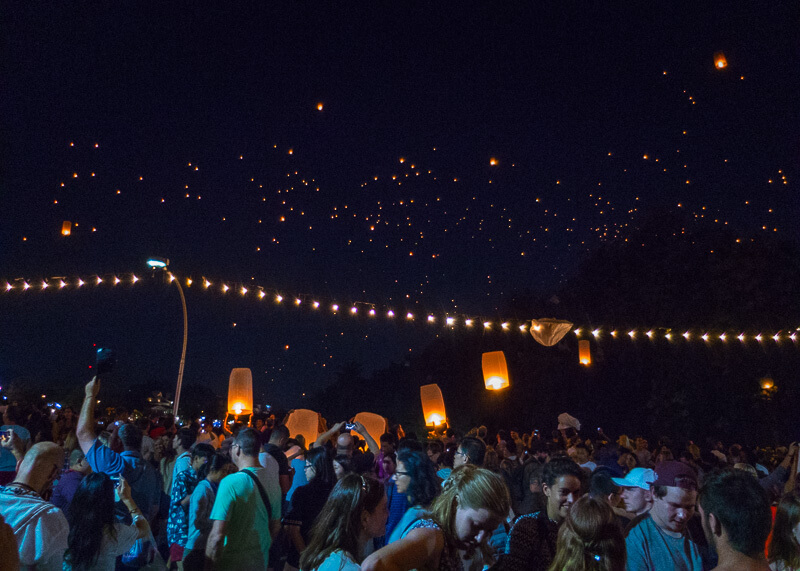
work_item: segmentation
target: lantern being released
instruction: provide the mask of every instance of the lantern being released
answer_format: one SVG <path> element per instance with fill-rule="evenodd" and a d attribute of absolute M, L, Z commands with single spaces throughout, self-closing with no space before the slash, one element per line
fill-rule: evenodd
<path fill-rule="evenodd" d="M 360 412 L 354 418 L 354 422 L 358 422 L 362 424 L 371 437 L 375 440 L 376 443 L 380 443 L 380 436 L 387 432 L 388 423 L 386 418 L 374 413 L 366 412 Z M 350 434 L 354 434 L 353 430 Z"/>
<path fill-rule="evenodd" d="M 579 340 L 579 358 L 580 364 L 587 366 L 591 364 L 591 357 L 590 342 L 587 340 Z"/>
<path fill-rule="evenodd" d="M 72 225 L 70 221 L 63 221 L 62 225 L 61 234 L 64 236 L 69 236 L 71 233 L 71 227 Z"/>
<path fill-rule="evenodd" d="M 508 387 L 510 383 L 506 360 L 503 351 L 487 352 L 482 354 L 482 366 L 486 390 L 499 390 Z"/>
<path fill-rule="evenodd" d="M 717 69 L 722 69 L 726 68 L 728 64 L 725 56 L 722 51 L 719 51 L 714 54 L 714 64 Z"/>
<path fill-rule="evenodd" d="M 246 414 L 252 414 L 253 408 L 252 374 L 249 368 L 234 368 L 231 373 L 229 380 L 228 409 L 229 413 L 237 415 Z"/>
<path fill-rule="evenodd" d="M 543 345 L 548 347 L 557 344 L 572 327 L 572 323 L 567 321 L 552 319 L 531 320 L 530 332 L 536 341 Z"/>
<path fill-rule="evenodd" d="M 293 438 L 300 434 L 305 438 L 307 447 L 314 443 L 320 433 L 319 426 L 319 414 L 314 411 L 306 409 L 295 409 L 290 412 L 284 422 L 285 426 L 289 429 L 290 435 Z"/>
<path fill-rule="evenodd" d="M 422 408 L 426 426 L 431 427 L 437 427 L 446 424 L 447 420 L 443 398 L 440 388 L 437 384 L 429 384 L 420 387 L 420 393 Z"/>

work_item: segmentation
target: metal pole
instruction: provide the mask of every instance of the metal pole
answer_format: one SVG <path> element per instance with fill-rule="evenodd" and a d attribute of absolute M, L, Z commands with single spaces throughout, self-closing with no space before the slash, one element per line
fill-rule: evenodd
<path fill-rule="evenodd" d="M 178 288 L 182 306 L 183 318 L 183 342 L 179 369 L 173 409 L 173 415 L 178 417 L 178 412 L 185 361 L 187 342 L 188 327 L 187 312 L 185 298 L 180 281 L 169 271 L 169 276 L 173 278 Z"/>

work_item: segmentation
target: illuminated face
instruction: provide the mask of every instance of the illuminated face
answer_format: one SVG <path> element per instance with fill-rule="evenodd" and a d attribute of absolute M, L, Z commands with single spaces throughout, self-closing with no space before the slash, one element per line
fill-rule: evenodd
<path fill-rule="evenodd" d="M 559 522 L 563 521 L 572 505 L 581 495 L 581 483 L 579 479 L 572 475 L 561 475 L 554 483 L 552 488 L 545 483 L 541 486 L 547 499 L 547 511 L 548 517 L 554 521 Z"/>
<path fill-rule="evenodd" d="M 411 480 L 409 472 L 406 469 L 406 467 L 403 462 L 399 461 L 398 460 L 396 470 L 394 473 L 393 478 L 395 482 L 398 493 L 406 493 Z"/>
<path fill-rule="evenodd" d="M 652 496 L 650 490 L 645 490 L 639 487 L 623 487 L 621 493 L 621 497 L 624 502 L 625 508 L 627 511 L 639 515 L 649 510 L 652 503 Z"/>
<path fill-rule="evenodd" d="M 380 502 L 372 512 L 366 511 L 362 514 L 362 527 L 366 534 L 370 538 L 379 537 L 385 534 L 386 530 L 386 525 L 389 513 L 387 497 L 384 494 Z"/>
<path fill-rule="evenodd" d="M 455 530 L 456 540 L 460 543 L 459 548 L 467 550 L 473 550 L 491 537 L 493 531 L 500 525 L 502 518 L 490 512 L 484 508 L 476 509 L 464 507 L 458 507 L 456 511 L 455 522 L 454 526 Z"/>
<path fill-rule="evenodd" d="M 390 476 L 394 474 L 396 469 L 395 463 L 391 457 L 385 456 L 382 461 L 382 466 L 385 474 Z"/>
<path fill-rule="evenodd" d="M 464 450 L 460 446 L 454 454 L 454 461 L 453 463 L 454 469 L 464 465 L 468 463 L 468 456 Z"/>
<path fill-rule="evenodd" d="M 663 498 L 653 497 L 653 505 L 650 513 L 655 523 L 664 530 L 675 533 L 684 533 L 689 520 L 694 515 L 697 498 L 697 491 L 684 489 L 670 486 L 667 493 Z"/>

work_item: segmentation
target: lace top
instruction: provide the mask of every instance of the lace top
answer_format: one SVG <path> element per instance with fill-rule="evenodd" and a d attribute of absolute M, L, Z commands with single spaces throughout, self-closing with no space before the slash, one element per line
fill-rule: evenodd
<path fill-rule="evenodd" d="M 463 565 L 456 547 L 452 545 L 448 545 L 446 541 L 440 557 L 438 571 L 463 571 Z M 421 528 L 428 529 L 434 529 L 441 532 L 441 527 L 434 521 L 430 519 L 421 519 L 416 522 L 409 528 L 409 532 L 415 529 Z"/>

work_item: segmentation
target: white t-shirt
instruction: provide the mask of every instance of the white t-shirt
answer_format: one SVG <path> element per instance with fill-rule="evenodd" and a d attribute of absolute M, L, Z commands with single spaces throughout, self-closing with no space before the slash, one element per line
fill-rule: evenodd
<path fill-rule="evenodd" d="M 359 564 L 355 562 L 349 554 L 342 550 L 336 550 L 327 557 L 316 569 L 316 571 L 358 571 L 361 569 Z"/>
<path fill-rule="evenodd" d="M 272 482 L 278 483 L 278 487 L 280 487 L 279 480 L 279 466 L 277 461 L 271 454 L 264 452 L 260 452 L 258 458 L 259 458 L 259 462 L 267 471 L 268 479 Z"/>
<path fill-rule="evenodd" d="M 68 546 L 69 525 L 62 511 L 32 492 L 27 492 L 14 486 L 0 488 L 0 513 L 13 530 L 19 549 L 21 569 L 36 569 L 40 571 L 61 570 L 64 552 Z"/>
<path fill-rule="evenodd" d="M 93 567 L 94 570 L 101 571 L 114 571 L 115 567 L 115 558 L 126 553 L 132 548 L 138 536 L 138 529 L 133 525 L 127 525 L 117 522 L 114 523 L 115 535 L 113 539 L 109 533 L 104 534 L 103 540 L 97 562 Z"/>

